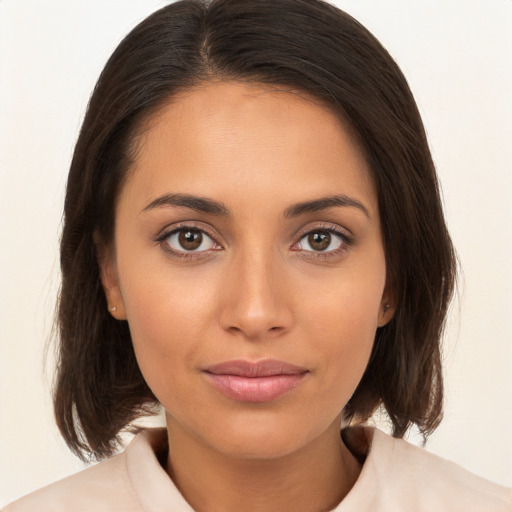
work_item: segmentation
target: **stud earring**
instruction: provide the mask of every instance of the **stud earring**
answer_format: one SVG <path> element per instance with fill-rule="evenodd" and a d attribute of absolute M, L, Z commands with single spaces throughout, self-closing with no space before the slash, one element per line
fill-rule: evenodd
<path fill-rule="evenodd" d="M 388 313 L 387 312 L 390 308 L 390 304 L 388 303 L 386 303 L 383 305 L 383 309 L 384 313 Z"/>
<path fill-rule="evenodd" d="M 117 307 L 115 306 L 110 307 L 108 308 L 109 312 L 112 312 L 110 313 L 117 311 Z"/>

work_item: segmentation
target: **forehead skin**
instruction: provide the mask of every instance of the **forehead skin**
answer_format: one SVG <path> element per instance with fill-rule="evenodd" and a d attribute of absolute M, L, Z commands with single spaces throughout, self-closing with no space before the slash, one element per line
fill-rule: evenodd
<path fill-rule="evenodd" d="M 167 169 L 177 192 L 183 187 L 189 189 L 192 181 L 194 194 L 212 196 L 212 186 L 218 185 L 218 191 L 234 200 L 238 197 L 243 201 L 241 189 L 249 190 L 256 195 L 261 192 L 268 196 L 265 179 L 272 175 L 275 184 L 274 193 L 280 198 L 284 187 L 289 188 L 293 183 L 313 198 L 328 194 L 333 190 L 326 190 L 325 181 L 318 177 L 318 167 L 334 177 L 333 188 L 342 174 L 350 174 L 350 178 L 368 196 L 366 205 L 376 216 L 378 209 L 375 187 L 362 150 L 351 127 L 330 109 L 304 93 L 283 90 L 259 84 L 248 84 L 233 82 L 218 82 L 203 84 L 173 96 L 170 101 L 146 122 L 136 138 L 136 157 L 127 181 L 134 180 L 138 198 L 154 199 L 167 185 L 161 179 L 168 180 Z M 175 169 L 187 169 L 182 179 Z M 304 126 L 308 126 L 309 134 L 304 137 Z M 275 136 L 276 127 L 281 126 L 279 136 Z M 320 153 L 323 161 L 317 160 Z"/>

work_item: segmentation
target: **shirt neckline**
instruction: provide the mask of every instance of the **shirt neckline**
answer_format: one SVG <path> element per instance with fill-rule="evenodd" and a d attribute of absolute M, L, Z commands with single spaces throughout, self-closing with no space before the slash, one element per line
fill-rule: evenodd
<path fill-rule="evenodd" d="M 138 497 L 144 512 L 161 512 L 172 508 L 183 512 L 195 512 L 163 468 L 160 461 L 168 449 L 167 440 L 167 433 L 165 428 L 151 428 L 140 431 L 125 450 L 127 471 L 133 488 Z M 357 459 L 362 461 L 362 469 L 354 485 L 342 501 L 332 512 L 362 512 L 366 510 L 371 510 L 371 504 L 377 492 L 377 488 L 375 475 L 386 469 L 376 466 L 390 463 L 394 444 L 385 440 L 390 437 L 373 427 L 363 426 L 353 426 L 342 430 L 340 434 L 344 443 Z"/>

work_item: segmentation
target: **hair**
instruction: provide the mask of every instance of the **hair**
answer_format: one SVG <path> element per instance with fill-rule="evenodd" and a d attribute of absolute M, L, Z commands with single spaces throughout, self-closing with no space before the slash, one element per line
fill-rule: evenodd
<path fill-rule="evenodd" d="M 377 190 L 388 275 L 396 308 L 392 321 L 378 329 L 369 363 L 360 383 L 343 411 L 346 421 L 366 422 L 379 407 L 386 411 L 395 437 L 401 437 L 414 425 L 426 438 L 441 422 L 443 394 L 440 344 L 445 318 L 455 284 L 456 260 L 443 215 L 439 187 L 421 118 L 407 82 L 391 56 L 368 30 L 347 14 L 322 0 L 180 0 L 153 13 L 126 36 L 108 60 L 91 97 L 69 169 L 61 246 L 62 285 L 58 303 L 59 355 L 54 393 L 54 408 L 59 429 L 69 446 L 77 456 L 101 458 L 112 454 L 118 445 L 119 434 L 130 427 L 136 418 L 154 412 L 159 403 L 141 375 L 134 353 L 128 323 L 111 318 L 101 283 L 97 255 L 97 236 L 107 244 L 113 240 L 116 199 L 134 159 L 135 139 L 144 123 L 176 93 L 213 80 L 242 82 L 289 88 L 324 103 L 353 129 L 367 158 Z"/>

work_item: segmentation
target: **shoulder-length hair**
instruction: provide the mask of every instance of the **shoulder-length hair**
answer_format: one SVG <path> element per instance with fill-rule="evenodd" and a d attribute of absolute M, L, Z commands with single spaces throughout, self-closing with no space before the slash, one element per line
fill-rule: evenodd
<path fill-rule="evenodd" d="M 95 239 L 113 240 L 115 202 L 133 158 L 134 140 L 144 121 L 179 91 L 213 79 L 274 85 L 306 93 L 327 105 L 351 126 L 363 147 L 377 189 L 388 275 L 394 291 L 396 312 L 391 322 L 377 331 L 371 357 L 361 382 L 343 411 L 346 420 L 365 421 L 381 406 L 390 418 L 395 436 L 400 437 L 414 424 L 427 437 L 442 420 L 442 384 L 440 338 L 455 279 L 456 259 L 443 216 L 438 183 L 421 118 L 407 82 L 393 59 L 370 32 L 346 13 L 321 0 L 180 0 L 155 12 L 136 27 L 118 46 L 103 70 L 92 95 L 72 159 L 67 186 L 61 244 L 62 285 L 58 304 L 59 354 L 53 402 L 58 425 L 70 448 L 79 456 L 105 457 L 116 449 L 119 434 L 139 416 L 153 411 L 158 403 L 138 368 L 127 323 L 110 317 L 100 280 Z"/>

